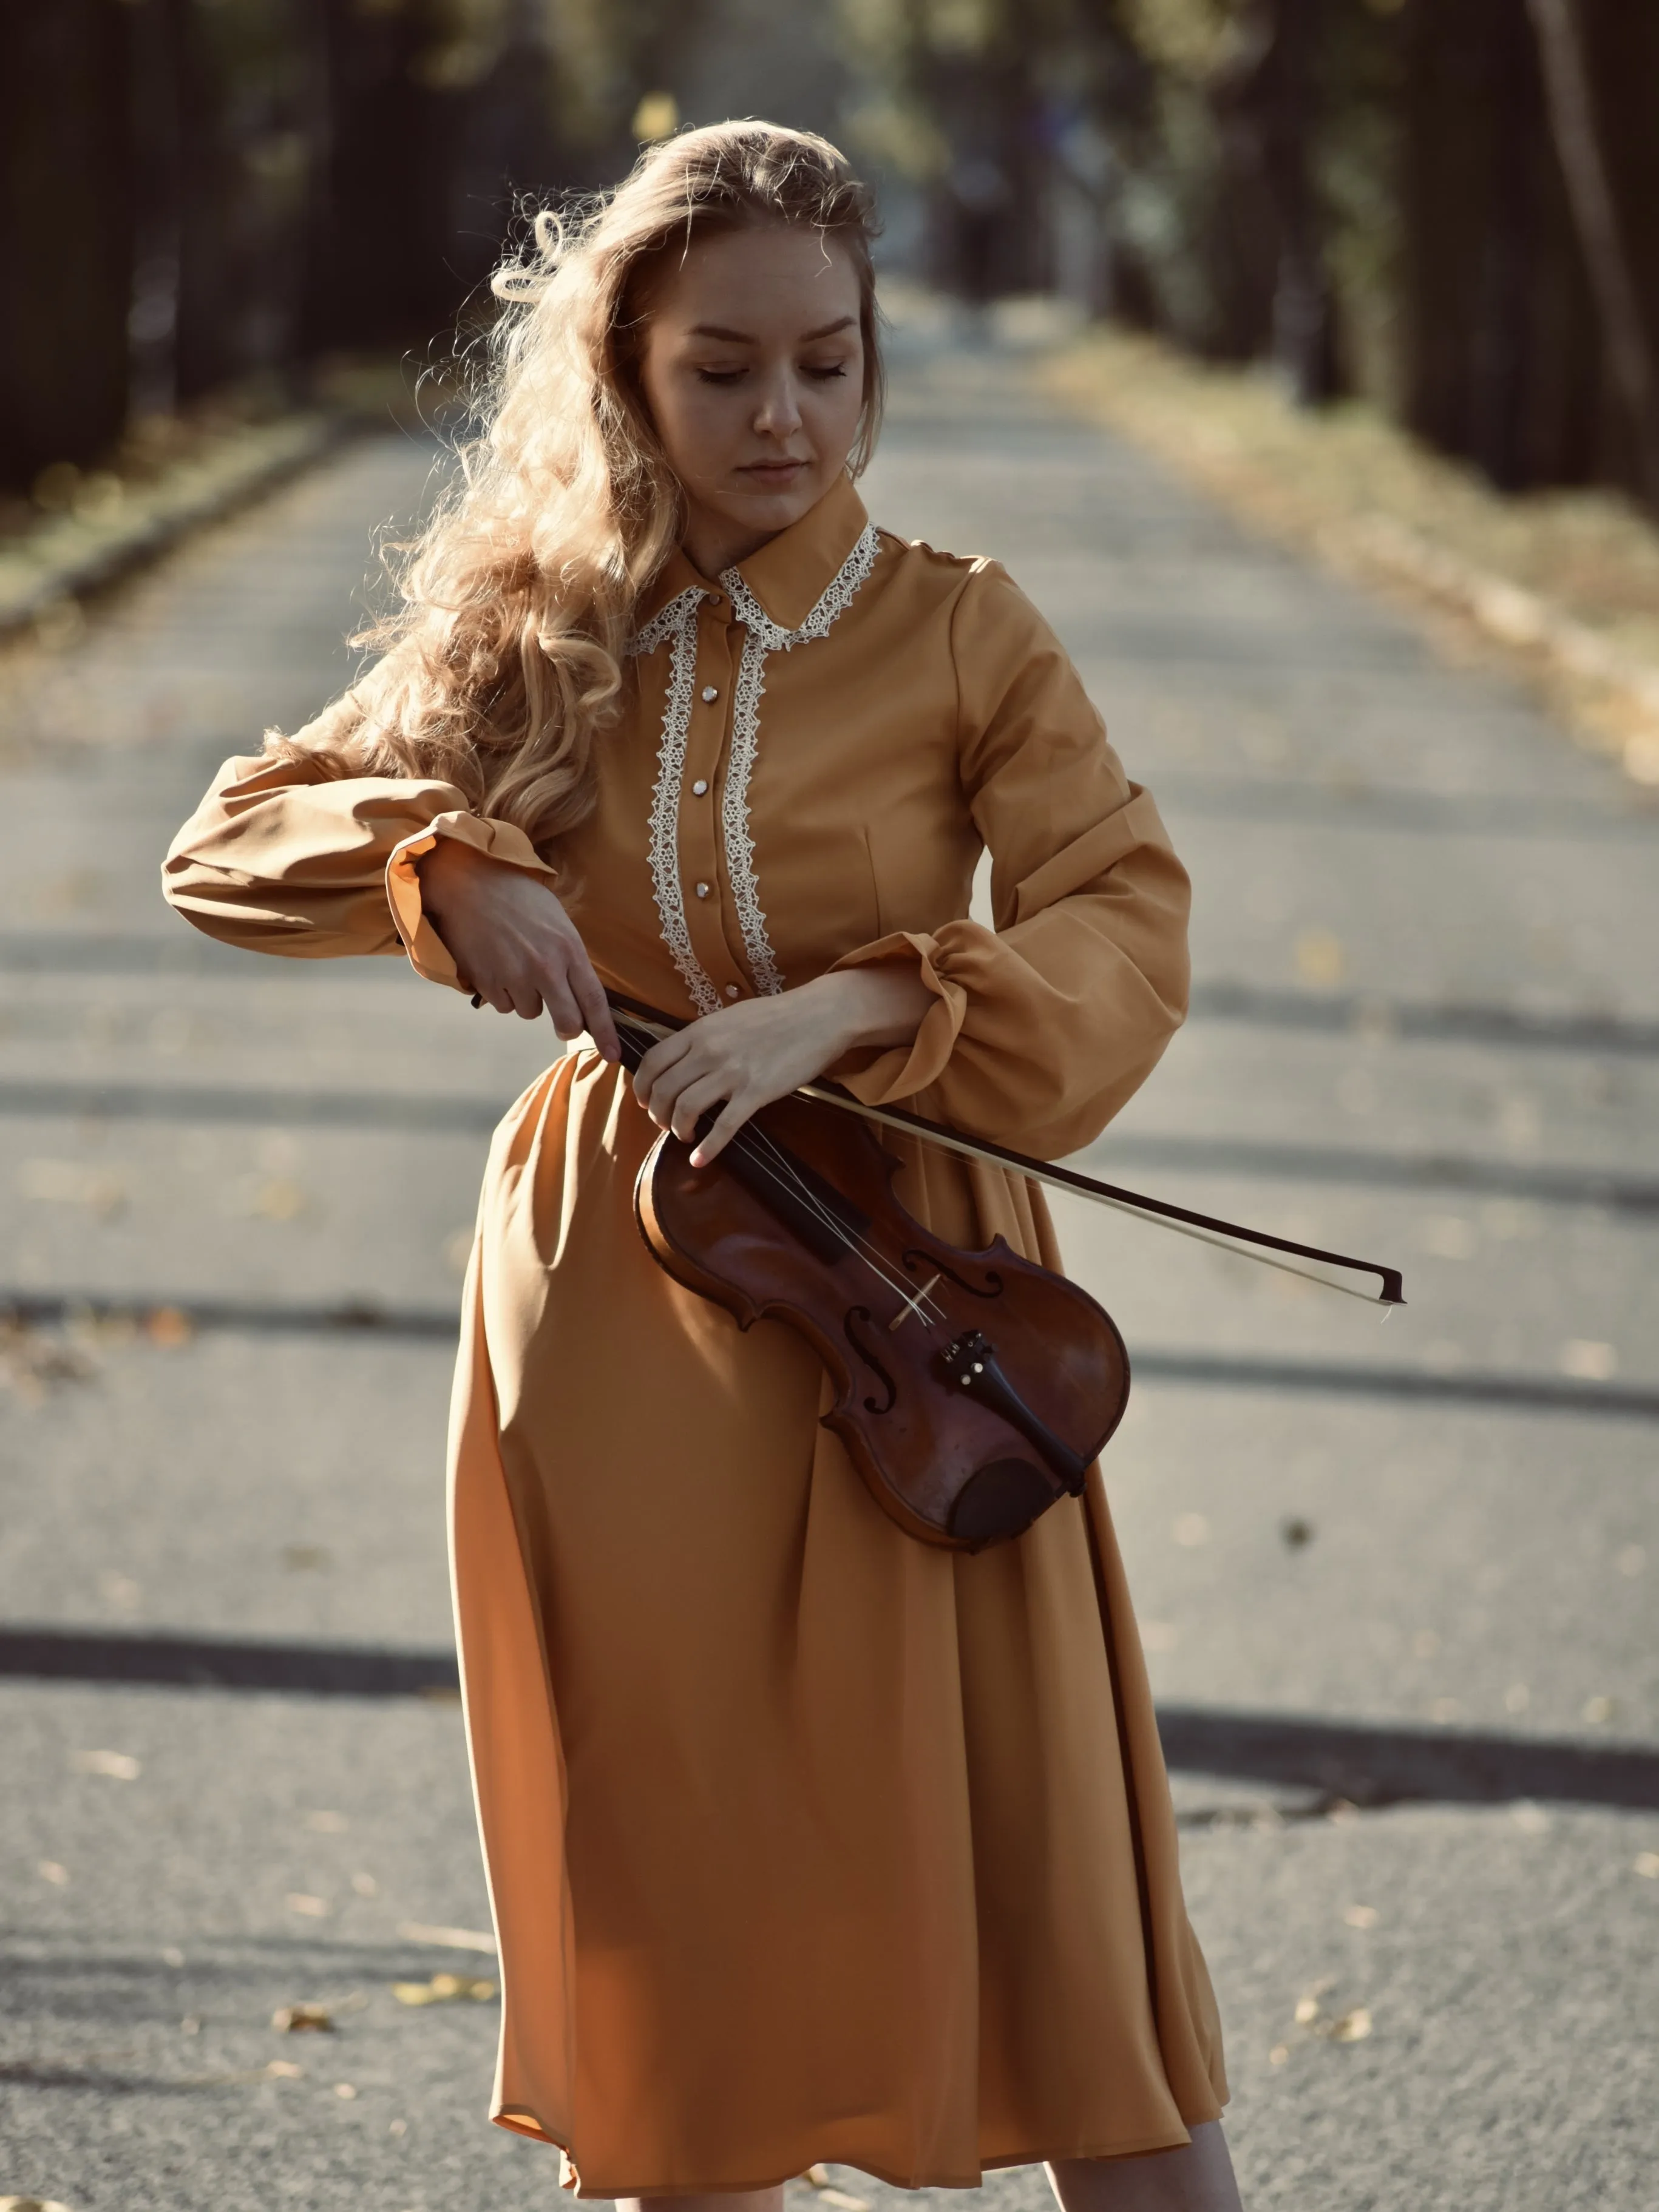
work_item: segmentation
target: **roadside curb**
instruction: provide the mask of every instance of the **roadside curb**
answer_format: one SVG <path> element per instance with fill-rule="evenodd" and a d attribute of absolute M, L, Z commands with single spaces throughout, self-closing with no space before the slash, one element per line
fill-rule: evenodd
<path fill-rule="evenodd" d="M 1357 583 L 1386 590 L 1424 615 L 1453 617 L 1538 687 L 1548 705 L 1590 749 L 1617 762 L 1633 787 L 1659 788 L 1659 660 L 1584 621 L 1547 593 L 1467 554 L 1430 527 L 1373 495 L 1347 512 L 1309 483 L 1298 465 L 1320 423 L 1276 422 L 1271 442 L 1259 435 L 1259 425 L 1219 418 L 1202 403 L 1225 374 L 1157 350 L 1156 343 L 1094 328 L 1046 351 L 1039 380 L 1074 410 L 1103 422 L 1168 465 L 1250 527 L 1313 556 Z M 1451 468 L 1436 457 L 1413 452 L 1411 465 L 1419 472 Z M 1113 376 L 1113 367 L 1144 370 L 1152 362 L 1162 373 L 1156 386 L 1141 375 Z"/>
<path fill-rule="evenodd" d="M 231 434 L 206 452 L 167 471 L 156 483 L 129 490 L 108 515 L 67 515 L 43 525 L 14 544 L 0 547 L 0 640 L 48 620 L 68 603 L 100 590 L 153 561 L 198 528 L 219 520 L 301 471 L 357 433 L 358 423 L 345 413 L 309 411 Z"/>

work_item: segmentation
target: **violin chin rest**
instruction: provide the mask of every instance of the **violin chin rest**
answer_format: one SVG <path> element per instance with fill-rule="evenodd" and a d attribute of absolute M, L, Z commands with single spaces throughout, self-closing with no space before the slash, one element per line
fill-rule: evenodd
<path fill-rule="evenodd" d="M 992 1461 L 977 1470 L 958 1494 L 949 1513 L 948 1529 L 952 1540 L 973 1551 L 1022 1534 L 1060 1494 L 1050 1475 L 1033 1462 L 1011 1458 Z"/>

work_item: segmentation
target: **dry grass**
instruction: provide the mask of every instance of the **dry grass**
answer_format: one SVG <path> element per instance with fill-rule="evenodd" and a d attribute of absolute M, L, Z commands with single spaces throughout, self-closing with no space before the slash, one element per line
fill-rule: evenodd
<path fill-rule="evenodd" d="M 1385 589 L 1426 617 L 1438 641 L 1455 653 L 1495 654 L 1527 674 L 1579 743 L 1619 757 L 1638 783 L 1659 787 L 1659 526 L 1625 501 L 1604 493 L 1559 493 L 1507 499 L 1460 467 L 1423 449 L 1370 408 L 1350 404 L 1316 416 L 1292 409 L 1265 375 L 1205 368 L 1147 338 L 1093 329 L 1039 357 L 1035 368 L 1047 388 L 1145 447 L 1257 528 L 1316 552 L 1344 572 Z"/>

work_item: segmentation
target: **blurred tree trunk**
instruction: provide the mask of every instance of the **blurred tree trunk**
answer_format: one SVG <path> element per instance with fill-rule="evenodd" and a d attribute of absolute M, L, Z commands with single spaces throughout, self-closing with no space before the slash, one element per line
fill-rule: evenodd
<path fill-rule="evenodd" d="M 1601 365 L 1594 314 L 1547 126 L 1536 50 L 1527 25 L 1525 0 L 1418 0 L 1409 20 L 1402 118 L 1404 270 L 1403 411 L 1408 428 L 1441 451 L 1471 460 L 1503 489 L 1589 479 L 1598 469 Z"/>
<path fill-rule="evenodd" d="M 1317 120 L 1318 64 L 1324 0 L 1247 0 L 1241 15 L 1239 47 L 1225 71 L 1219 103 L 1231 120 L 1233 138 L 1253 147 L 1255 167 L 1265 181 L 1277 234 L 1277 263 L 1271 307 L 1271 354 L 1297 404 L 1316 407 L 1338 395 L 1341 384 L 1333 292 L 1326 264 L 1324 226 L 1313 174 L 1311 148 Z"/>
<path fill-rule="evenodd" d="M 1472 402 L 1471 455 L 1495 487 L 1510 492 L 1524 489 L 1528 479 L 1526 434 L 1529 376 L 1534 357 L 1534 333 L 1529 327 L 1528 286 L 1536 239 L 1534 144 L 1540 117 L 1530 72 L 1526 22 L 1521 9 L 1511 1 L 1499 8 L 1488 47 L 1491 194 L 1470 300 L 1472 325 L 1469 369 Z"/>
<path fill-rule="evenodd" d="M 131 260 L 129 10 L 117 0 L 54 0 L 7 10 L 0 82 L 0 294 L 7 336 L 0 352 L 0 477 L 24 487 L 49 462 L 92 460 L 119 434 L 127 408 L 127 326 Z"/>
<path fill-rule="evenodd" d="M 448 252 L 448 185 L 454 161 L 458 97 L 427 81 L 426 64 L 437 15 L 431 0 L 405 0 L 400 7 L 365 9 L 357 0 L 311 0 L 318 20 L 321 90 L 314 139 L 315 160 L 308 216 L 302 335 L 306 352 L 424 342 L 454 315 L 459 287 Z"/>
<path fill-rule="evenodd" d="M 1584 24 L 1572 0 L 1528 0 L 1539 44 L 1553 140 L 1606 343 L 1611 376 L 1628 417 L 1638 483 L 1649 502 L 1659 506 L 1659 369 L 1615 188 Z"/>

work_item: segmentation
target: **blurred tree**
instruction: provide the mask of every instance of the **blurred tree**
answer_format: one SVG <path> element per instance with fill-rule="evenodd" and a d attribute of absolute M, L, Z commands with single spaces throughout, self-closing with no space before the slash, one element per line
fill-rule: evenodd
<path fill-rule="evenodd" d="M 44 466 L 60 460 L 84 462 L 96 457 L 120 429 L 127 405 L 128 274 L 131 260 L 131 177 L 129 23 L 120 0 L 52 0 L 52 5 L 13 6 L 6 12 L 4 65 L 0 70 L 0 287 L 6 338 L 0 349 L 0 471 L 9 484 L 27 486 Z"/>
<path fill-rule="evenodd" d="M 0 352 L 0 480 L 23 486 L 52 461 L 94 459 L 119 434 L 131 410 L 156 414 L 234 385 L 280 400 L 296 392 L 320 353 L 422 343 L 451 322 L 497 258 L 518 202 L 610 182 L 637 151 L 627 124 L 643 93 L 673 80 L 673 55 L 699 20 L 694 0 L 13 0 L 0 78 L 0 283 L 10 342 Z"/>
<path fill-rule="evenodd" d="M 1654 131 L 1659 41 L 1630 38 L 1631 10 L 1601 11 L 1599 42 L 1575 0 L 1530 0 L 1553 139 L 1589 283 L 1599 312 L 1611 381 L 1622 404 L 1635 482 L 1650 502 L 1659 505 L 1659 365 L 1656 365 L 1656 297 L 1651 288 L 1645 301 L 1632 233 L 1653 205 Z M 1619 168 L 1633 188 L 1639 181 L 1632 172 L 1640 156 L 1646 174 L 1620 203 Z M 1642 132 L 1626 149 L 1617 143 L 1620 123 Z M 1632 76 L 1619 65 L 1625 60 L 1647 64 Z M 1628 96 L 1632 82 L 1643 88 L 1633 103 Z"/>

